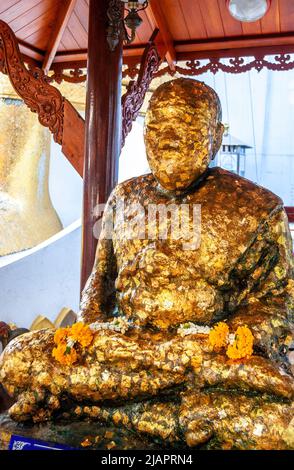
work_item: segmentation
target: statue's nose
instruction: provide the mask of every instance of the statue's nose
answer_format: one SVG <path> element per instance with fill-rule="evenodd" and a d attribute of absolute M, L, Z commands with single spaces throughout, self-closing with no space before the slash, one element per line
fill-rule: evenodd
<path fill-rule="evenodd" d="M 178 149 L 180 145 L 180 141 L 178 140 L 177 140 L 164 139 L 159 141 L 158 148 L 159 150 L 163 150 Z"/>
<path fill-rule="evenodd" d="M 168 148 L 166 149 L 173 148 L 178 148 L 182 140 L 182 138 L 175 128 L 170 127 L 159 133 L 158 138 L 158 148 L 164 150 L 162 149 Z"/>

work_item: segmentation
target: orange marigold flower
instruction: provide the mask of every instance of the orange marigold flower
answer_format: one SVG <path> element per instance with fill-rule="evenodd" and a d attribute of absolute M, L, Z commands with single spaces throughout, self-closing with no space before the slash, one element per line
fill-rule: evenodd
<path fill-rule="evenodd" d="M 57 329 L 54 335 L 54 340 L 55 344 L 66 343 L 68 335 L 68 328 L 61 328 Z"/>
<path fill-rule="evenodd" d="M 229 345 L 226 353 L 229 358 L 234 360 L 238 359 L 247 358 L 251 356 L 253 352 L 253 348 L 254 338 L 252 333 L 248 326 L 244 325 L 245 326 L 239 326 L 235 334 L 235 339 L 233 344 Z"/>
<path fill-rule="evenodd" d="M 210 347 L 211 345 L 213 349 L 220 349 L 223 347 L 227 346 L 229 337 L 229 328 L 227 324 L 223 322 L 219 322 L 213 327 L 209 333 L 209 341 Z"/>
<path fill-rule="evenodd" d="M 78 357 L 78 353 L 83 354 L 78 347 L 79 346 L 85 348 L 90 345 L 93 339 L 93 334 L 89 326 L 82 323 L 76 323 L 70 327 L 64 328 L 59 328 L 55 333 L 54 337 L 54 341 L 57 346 L 52 350 L 52 355 L 56 360 L 62 364 L 67 365 L 73 364 L 77 361 Z"/>
<path fill-rule="evenodd" d="M 79 343 L 84 348 L 90 345 L 93 339 L 93 333 L 89 327 L 89 326 L 84 324 L 80 322 L 73 324 L 70 329 L 69 336 L 68 334 L 69 339 L 70 339 Z"/>
<path fill-rule="evenodd" d="M 64 365 L 69 365 L 67 366 L 74 364 L 77 360 L 78 359 L 76 350 L 72 347 L 70 347 L 65 344 L 61 344 L 54 348 L 52 352 L 52 356 L 59 362 Z"/>

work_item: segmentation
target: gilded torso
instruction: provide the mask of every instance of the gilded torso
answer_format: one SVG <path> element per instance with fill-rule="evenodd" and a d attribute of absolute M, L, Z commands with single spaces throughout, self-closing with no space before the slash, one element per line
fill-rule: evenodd
<path fill-rule="evenodd" d="M 118 215 L 115 219 L 113 235 L 113 244 L 117 267 L 116 287 L 119 310 L 141 324 L 149 324 L 163 328 L 189 321 L 194 321 L 208 323 L 220 316 L 230 303 L 232 290 L 236 289 L 234 275 L 236 268 L 258 238 L 258 234 L 265 230 L 265 226 L 269 218 L 281 208 L 282 204 L 280 199 L 270 192 L 236 175 L 219 168 L 210 169 L 204 180 L 179 197 L 162 191 L 153 175 L 149 174 L 128 181 L 117 186 L 113 196 L 116 208 L 122 203 L 124 219 Z M 171 235 L 171 216 L 168 217 L 168 230 L 164 239 L 159 239 L 159 220 L 152 226 L 151 235 L 149 230 L 148 208 L 151 204 L 166 207 L 177 205 L 181 215 L 182 205 L 189 205 L 189 220 L 191 237 L 191 245 L 178 233 Z M 201 232 L 192 229 L 194 205 L 199 208 L 201 220 Z M 266 247 L 266 236 L 262 246 L 250 255 L 248 270 L 253 269 L 256 259 Z M 194 238 L 196 233 L 199 238 L 196 244 Z M 136 207 L 144 208 L 145 213 Z"/>

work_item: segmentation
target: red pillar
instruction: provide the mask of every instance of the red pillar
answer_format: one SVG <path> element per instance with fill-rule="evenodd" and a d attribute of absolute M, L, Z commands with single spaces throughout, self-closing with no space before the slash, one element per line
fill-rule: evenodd
<path fill-rule="evenodd" d="M 112 51 L 108 42 L 107 37 L 111 13 L 109 7 L 113 6 L 113 25 L 115 29 L 118 9 L 122 12 L 123 3 L 119 1 L 107 0 L 90 0 L 89 7 L 88 67 L 87 75 L 88 79 L 87 86 L 86 120 L 84 182 L 83 229 L 82 258 L 81 287 L 83 288 L 86 281 L 89 276 L 93 266 L 97 242 L 93 234 L 93 227 L 95 223 L 94 209 L 98 204 L 105 203 L 111 191 L 117 182 L 121 135 L 121 88 L 122 66 L 122 33 L 114 50 Z"/>

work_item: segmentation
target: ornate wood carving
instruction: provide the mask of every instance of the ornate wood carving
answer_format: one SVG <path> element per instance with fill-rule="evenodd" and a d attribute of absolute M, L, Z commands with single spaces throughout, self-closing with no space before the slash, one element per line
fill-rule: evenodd
<path fill-rule="evenodd" d="M 176 64 L 174 72 L 169 66 L 161 68 L 153 77 L 159 77 L 168 74 L 172 76 L 176 74 L 191 76 L 196 76 L 210 71 L 215 75 L 219 70 L 228 73 L 241 73 L 255 69 L 260 72 L 263 68 L 275 71 L 285 71 L 294 69 L 294 62 L 293 55 L 289 54 L 272 54 L 272 60 L 265 59 L 270 55 L 259 54 L 248 60 L 244 57 L 235 56 L 229 59 L 229 62 L 224 63 L 221 58 L 210 58 L 207 63 L 205 59 L 199 60 L 190 60 L 185 62 L 185 67 Z M 132 62 L 124 69 L 123 74 L 124 78 L 128 77 L 133 79 L 138 75 L 139 71 L 138 64 Z"/>
<path fill-rule="evenodd" d="M 80 83 L 85 82 L 87 78 L 87 75 L 81 68 L 77 67 L 69 70 L 68 73 L 64 73 L 64 69 L 54 69 L 54 73 L 49 77 L 49 81 L 52 82 L 56 81 L 55 82 L 59 84 L 63 81 L 71 83 Z"/>
<path fill-rule="evenodd" d="M 209 62 L 203 65 L 202 61 L 198 60 L 191 60 L 186 62 L 186 67 L 176 66 L 175 71 L 171 72 L 167 66 L 158 72 L 157 76 L 161 76 L 167 73 L 173 74 L 177 73 L 190 76 L 200 75 L 209 71 L 215 74 L 219 71 L 222 71 L 228 73 L 241 73 L 249 71 L 253 69 L 260 71 L 264 68 L 275 71 L 282 71 L 294 69 L 294 61 L 290 54 L 280 54 L 274 56 L 272 61 L 266 59 L 264 55 L 255 56 L 252 60 L 247 61 L 242 57 L 234 57 L 229 59 L 229 63 L 223 63 L 220 58 L 209 59 Z"/>
<path fill-rule="evenodd" d="M 260 71 L 264 68 L 276 71 L 284 71 L 294 69 L 294 61 L 290 54 L 279 54 L 272 55 L 273 59 L 272 61 L 265 59 L 268 55 L 259 55 L 254 57 L 248 62 L 242 57 L 233 57 L 229 59 L 229 64 L 221 62 L 222 58 L 216 58 L 210 59 L 208 63 L 203 64 L 204 60 L 190 60 L 186 62 L 186 67 L 177 65 L 173 71 L 167 66 L 159 70 L 153 77 L 158 77 L 167 74 L 173 76 L 177 73 L 184 75 L 196 76 L 209 71 L 214 74 L 219 71 L 223 71 L 229 73 L 242 73 L 254 69 Z M 49 81 L 60 83 L 64 80 L 71 83 L 80 83 L 86 81 L 87 77 L 86 72 L 82 70 L 79 66 L 71 66 L 69 72 L 65 74 L 66 66 L 64 63 L 60 68 L 54 67 L 54 74 L 50 76 Z M 131 57 L 126 60 L 122 74 L 123 78 L 129 78 L 133 80 L 137 77 L 140 71 L 140 62 Z"/>
<path fill-rule="evenodd" d="M 133 122 L 136 119 L 143 104 L 146 93 L 147 92 L 151 82 L 159 68 L 161 61 L 159 54 L 155 45 L 152 40 L 147 47 L 143 55 L 138 77 L 137 81 L 130 81 L 126 92 L 122 98 L 122 148 L 124 145 L 126 136 L 128 135 L 132 128 Z"/>
<path fill-rule="evenodd" d="M 119 44 L 121 36 L 124 31 L 123 16 L 123 3 L 119 0 L 109 0 L 109 5 L 107 11 L 108 22 L 107 33 L 107 40 L 110 50 L 113 52 Z"/>
<path fill-rule="evenodd" d="M 37 112 L 40 123 L 44 126 L 48 127 L 52 133 L 56 142 L 62 145 L 63 125 L 63 110 L 64 100 L 59 90 L 50 85 L 48 78 L 41 69 L 35 67 L 27 69 L 24 64 L 21 57 L 16 37 L 10 27 L 0 19 L 0 71 L 8 75 L 15 90 L 32 112 Z"/>
<path fill-rule="evenodd" d="M 139 58 L 130 56 L 131 57 L 128 57 L 126 62 L 127 63 L 123 64 L 123 68 L 122 77 L 124 78 L 128 77 L 134 80 L 139 73 L 140 71 L 140 60 Z"/>
<path fill-rule="evenodd" d="M 122 77 L 125 78 L 130 77 L 128 78 L 135 79 L 138 74 L 139 74 L 140 68 L 136 66 L 130 66 L 132 65 L 128 66 L 123 70 Z"/>
<path fill-rule="evenodd" d="M 186 67 L 176 66 L 175 71 L 171 72 L 167 66 L 158 72 L 157 76 L 161 76 L 167 73 L 173 74 L 178 73 L 182 75 L 187 75 L 191 76 L 200 75 L 209 71 L 215 74 L 219 71 L 222 71 L 228 73 L 241 73 L 249 71 L 253 69 L 260 71 L 264 68 L 275 71 L 282 71 L 294 69 L 294 60 L 292 59 L 290 54 L 280 54 L 278 55 L 274 55 L 272 61 L 266 59 L 264 55 L 259 55 L 254 57 L 248 61 L 242 57 L 234 57 L 229 59 L 229 63 L 222 62 L 220 58 L 216 58 L 210 59 L 208 63 L 204 64 L 199 60 L 191 60 L 186 62 Z"/>

